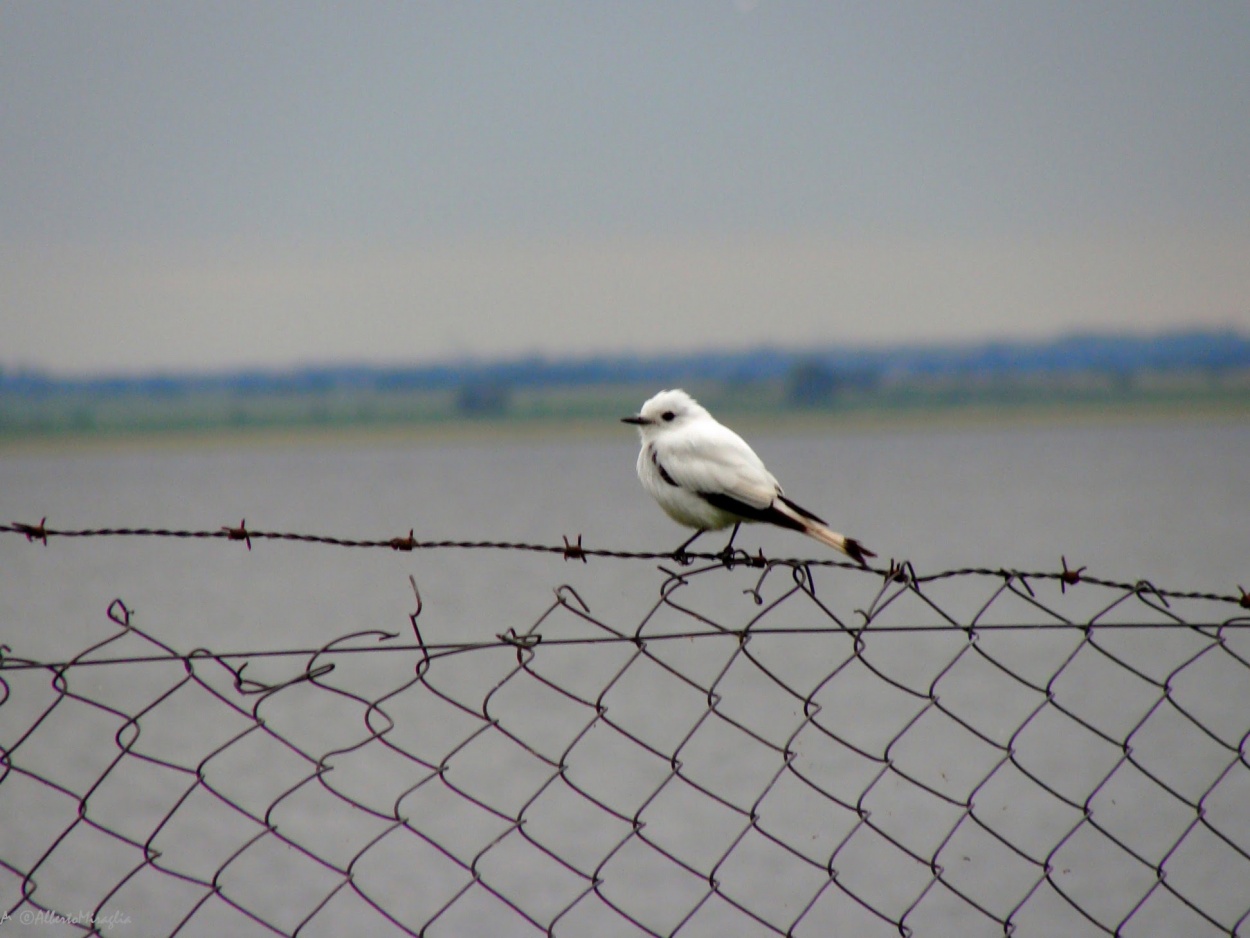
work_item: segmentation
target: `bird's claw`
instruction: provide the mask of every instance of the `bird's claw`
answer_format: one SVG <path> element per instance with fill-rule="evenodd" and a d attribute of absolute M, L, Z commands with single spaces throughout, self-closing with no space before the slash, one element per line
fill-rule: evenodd
<path fill-rule="evenodd" d="M 765 566 L 766 562 L 761 550 L 758 556 L 753 556 L 744 549 L 727 546 L 715 556 L 726 567 L 731 569 L 736 565 L 743 565 L 753 567 Z"/>
<path fill-rule="evenodd" d="M 685 548 L 682 547 L 677 549 L 670 555 L 673 561 L 680 566 L 691 566 L 694 562 L 694 558 L 686 552 Z"/>

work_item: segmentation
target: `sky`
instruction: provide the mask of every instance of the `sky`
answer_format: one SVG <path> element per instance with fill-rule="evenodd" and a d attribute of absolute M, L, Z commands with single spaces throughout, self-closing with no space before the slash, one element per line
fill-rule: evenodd
<path fill-rule="evenodd" d="M 1150 331 L 1197 326 L 1250 328 L 1250 7 L 1244 0 L 1005 3 L 727 0 L 531 3 L 10 0 L 0 11 L 0 368 L 81 374 L 608 354 L 1046 337 L 1069 331 Z"/>

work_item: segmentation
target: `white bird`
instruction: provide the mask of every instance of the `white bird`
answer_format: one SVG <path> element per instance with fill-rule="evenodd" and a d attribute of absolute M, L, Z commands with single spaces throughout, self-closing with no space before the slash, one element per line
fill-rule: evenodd
<path fill-rule="evenodd" d="M 832 531 L 824 521 L 786 497 L 780 485 L 749 445 L 736 433 L 720 423 L 684 390 L 663 390 L 644 403 L 639 414 L 621 420 L 638 427 L 642 445 L 636 468 L 642 484 L 670 517 L 682 525 L 696 529 L 696 533 L 674 553 L 680 554 L 704 532 L 734 526 L 727 553 L 742 522 L 764 522 L 801 532 L 867 565 L 867 558 L 877 556 L 858 541 Z"/>

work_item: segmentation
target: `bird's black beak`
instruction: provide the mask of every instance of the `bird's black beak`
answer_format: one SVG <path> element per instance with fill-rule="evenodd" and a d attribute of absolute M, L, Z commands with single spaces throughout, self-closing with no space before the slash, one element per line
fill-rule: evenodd
<path fill-rule="evenodd" d="M 621 422 L 635 425 L 645 425 L 650 422 L 646 419 L 638 415 L 622 418 L 621 417 Z"/>

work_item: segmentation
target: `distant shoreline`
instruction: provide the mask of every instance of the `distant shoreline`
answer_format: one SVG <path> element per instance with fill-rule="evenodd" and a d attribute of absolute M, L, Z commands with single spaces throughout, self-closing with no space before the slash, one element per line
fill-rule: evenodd
<path fill-rule="evenodd" d="M 268 441 L 357 438 L 406 440 L 525 433 L 589 432 L 586 427 L 610 426 L 661 388 L 684 387 L 713 412 L 741 426 L 898 427 L 992 420 L 1046 420 L 1170 413 L 1243 414 L 1250 412 L 1250 337 L 1235 331 L 1197 328 L 1152 334 L 1071 334 L 1044 340 L 870 347 L 761 348 L 651 356 L 628 354 L 384 366 L 341 364 L 280 369 L 63 378 L 36 371 L 0 369 L 0 447 L 128 441 Z"/>
<path fill-rule="evenodd" d="M 0 434 L 0 455 L 146 449 L 211 449 L 241 447 L 290 447 L 332 445 L 412 445 L 424 443 L 511 441 L 576 438 L 633 438 L 616 420 L 636 409 L 637 402 L 599 415 L 484 416 L 389 422 L 346 421 L 329 424 L 303 421 L 242 426 L 114 427 L 106 429 L 59 429 L 55 431 Z M 1191 420 L 1239 423 L 1250 420 L 1250 392 L 1197 400 L 1187 397 L 1122 400 L 1060 400 L 994 403 L 983 401 L 952 405 L 767 410 L 729 406 L 716 409 L 728 422 L 753 434 L 917 432 L 933 429 L 1086 424 L 1090 425 Z"/>

